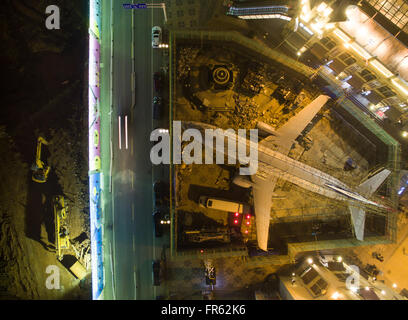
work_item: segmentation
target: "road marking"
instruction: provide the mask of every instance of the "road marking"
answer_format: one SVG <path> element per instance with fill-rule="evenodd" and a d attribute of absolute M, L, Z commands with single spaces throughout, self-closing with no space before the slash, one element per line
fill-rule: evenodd
<path fill-rule="evenodd" d="M 125 141 L 126 149 L 128 149 L 128 132 L 127 127 L 128 129 L 127 124 L 127 114 L 125 117 Z"/>
<path fill-rule="evenodd" d="M 138 286 L 137 288 L 136 274 L 136 270 L 134 270 L 134 289 L 135 287 L 134 292 L 135 300 L 137 300 L 137 290 Z"/>
<path fill-rule="evenodd" d="M 133 191 L 134 189 L 134 173 L 132 170 L 131 175 L 131 187 Z"/>
<path fill-rule="evenodd" d="M 119 115 L 118 119 L 118 123 L 119 125 L 118 124 L 119 132 L 119 149 L 121 149 L 121 118 Z"/>

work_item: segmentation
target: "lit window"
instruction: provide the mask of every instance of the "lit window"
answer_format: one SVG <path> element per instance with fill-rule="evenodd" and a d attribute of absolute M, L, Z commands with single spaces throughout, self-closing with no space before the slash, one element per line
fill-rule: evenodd
<path fill-rule="evenodd" d="M 345 52 L 339 56 L 339 59 L 344 62 L 347 66 L 349 66 L 355 63 L 356 61 L 356 59 L 352 57 L 349 53 Z"/>
<path fill-rule="evenodd" d="M 360 74 L 364 79 L 364 80 L 368 82 L 369 81 L 376 79 L 375 75 L 368 70 L 367 69 L 363 69 L 365 70 L 362 70 Z"/>
<path fill-rule="evenodd" d="M 323 45 L 328 49 L 330 50 L 334 48 L 336 45 L 336 43 L 328 37 L 325 37 L 320 40 Z"/>
<path fill-rule="evenodd" d="M 390 87 L 384 86 L 382 87 L 381 87 L 375 90 L 378 90 L 383 96 L 387 98 L 390 97 L 394 96 L 397 94 L 389 88 Z"/>

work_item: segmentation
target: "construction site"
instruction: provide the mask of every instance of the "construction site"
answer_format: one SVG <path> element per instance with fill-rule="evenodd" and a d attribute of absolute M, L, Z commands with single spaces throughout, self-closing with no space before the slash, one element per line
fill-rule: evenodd
<path fill-rule="evenodd" d="M 242 188 L 231 182 L 239 167 L 228 165 L 174 165 L 175 196 L 173 240 L 175 254 L 180 259 L 204 255 L 208 257 L 251 256 L 250 264 L 284 264 L 293 261 L 298 252 L 331 249 L 392 242 L 396 231 L 396 213 L 372 209 L 367 212 L 365 224 L 365 238 L 363 242 L 355 239 L 348 208 L 343 202 L 334 200 L 309 191 L 285 180 L 278 179 L 272 198 L 269 235 L 267 253 L 256 248 L 256 223 L 253 216 L 248 220 L 234 221 L 233 213 L 204 208 L 198 204 L 201 195 L 249 204 L 253 211 L 253 197 L 249 189 Z M 173 120 L 202 122 L 224 129 L 255 129 L 259 121 L 278 129 L 322 92 L 320 88 L 336 91 L 335 79 L 300 69 L 306 67 L 289 58 L 285 59 L 271 49 L 262 48 L 259 43 L 234 33 L 175 31 L 171 36 L 173 48 L 171 82 L 175 94 L 170 101 Z M 399 147 L 397 142 L 383 132 L 379 127 L 372 128 L 366 118 L 341 98 L 333 96 L 324 106 L 296 140 L 289 152 L 289 157 L 329 174 L 350 186 L 355 187 L 385 167 L 392 171 L 375 195 L 391 207 L 395 206 L 395 185 L 399 178 Z M 251 58 L 258 54 L 256 62 Z"/>
<path fill-rule="evenodd" d="M 84 113 L 87 97 L 83 94 L 86 87 L 83 46 L 87 39 L 85 22 L 86 10 L 79 1 L 73 1 L 64 7 L 64 33 L 48 32 L 44 27 L 44 12 L 47 1 L 39 1 L 32 5 L 18 1 L 2 5 L 4 20 L 3 29 L 3 60 L 5 65 L 3 75 L 7 84 L 2 95 L 2 105 L 0 131 L 0 146 L 3 162 L 0 172 L 1 179 L 0 210 L 0 299 L 89 299 L 91 294 L 90 263 L 89 205 L 87 183 L 86 149 L 87 137 L 84 133 L 86 115 Z M 59 270 L 59 281 L 51 281 L 52 289 L 47 288 L 46 283 L 50 281 Z"/>

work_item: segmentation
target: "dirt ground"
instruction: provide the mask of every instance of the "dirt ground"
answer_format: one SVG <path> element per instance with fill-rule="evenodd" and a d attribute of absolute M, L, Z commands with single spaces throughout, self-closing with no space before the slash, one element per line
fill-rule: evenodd
<path fill-rule="evenodd" d="M 89 233 L 87 179 L 87 79 L 85 60 L 87 37 L 87 25 L 86 3 L 79 1 L 54 1 L 61 8 L 61 29 L 50 31 L 44 27 L 45 9 L 49 2 L 44 0 L 33 2 L 20 0 L 2 2 L 1 20 L 2 42 L 5 48 L 0 52 L 3 63 L 2 77 L 7 86 L 2 86 L 0 118 L 0 153 L 2 157 L 0 195 L 0 299 L 91 299 L 90 276 L 80 283 L 57 259 L 53 247 L 55 236 L 51 197 L 63 194 L 69 207 L 68 218 L 71 239 Z M 36 144 L 39 134 L 50 142 L 49 146 L 43 146 L 42 157 L 51 167 L 48 181 L 42 185 L 31 180 L 31 166 L 35 158 Z M 45 285 L 48 274 L 45 269 L 50 265 L 56 265 L 60 272 L 60 290 L 48 290 Z"/>

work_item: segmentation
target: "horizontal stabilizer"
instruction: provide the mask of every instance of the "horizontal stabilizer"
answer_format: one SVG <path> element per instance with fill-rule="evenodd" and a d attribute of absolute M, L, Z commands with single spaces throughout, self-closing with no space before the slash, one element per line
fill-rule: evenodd
<path fill-rule="evenodd" d="M 351 206 L 349 206 L 349 208 L 351 215 L 351 221 L 354 228 L 355 235 L 358 240 L 363 241 L 364 237 L 365 214 L 365 213 L 364 209 L 359 208 Z"/>
<path fill-rule="evenodd" d="M 373 194 L 381 185 L 391 172 L 390 170 L 385 169 L 368 179 L 364 182 L 358 186 L 357 191 L 358 192 L 369 196 Z"/>

